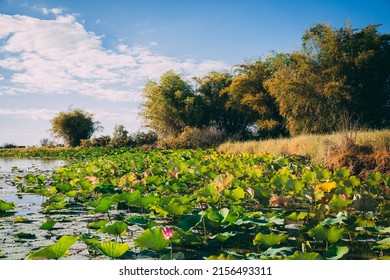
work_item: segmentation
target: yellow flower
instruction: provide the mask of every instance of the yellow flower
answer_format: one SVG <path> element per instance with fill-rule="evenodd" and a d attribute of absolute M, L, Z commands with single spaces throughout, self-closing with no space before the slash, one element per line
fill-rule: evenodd
<path fill-rule="evenodd" d="M 327 182 L 320 184 L 316 185 L 316 189 L 319 190 L 321 190 L 325 192 L 329 192 L 337 186 L 336 182 Z"/>

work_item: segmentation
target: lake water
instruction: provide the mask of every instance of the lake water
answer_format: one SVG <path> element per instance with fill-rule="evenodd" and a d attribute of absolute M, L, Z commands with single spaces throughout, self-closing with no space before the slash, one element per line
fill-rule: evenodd
<path fill-rule="evenodd" d="M 0 158 L 0 199 L 1 199 L 7 202 L 14 202 L 16 206 L 15 211 L 17 215 L 23 215 L 35 213 L 39 210 L 43 201 L 43 197 L 35 194 L 24 194 L 18 193 L 16 188 L 17 182 L 13 181 L 15 177 L 22 177 L 28 173 L 39 174 L 43 174 L 47 176 L 56 169 L 66 164 L 66 161 L 62 160 L 28 159 Z"/>

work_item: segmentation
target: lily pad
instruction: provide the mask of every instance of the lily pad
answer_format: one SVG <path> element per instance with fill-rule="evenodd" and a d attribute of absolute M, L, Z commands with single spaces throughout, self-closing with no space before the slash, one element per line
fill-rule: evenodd
<path fill-rule="evenodd" d="M 7 202 L 3 200 L 0 199 L 0 212 L 4 212 L 9 210 L 13 210 L 15 208 L 15 204 L 12 202 Z"/>
<path fill-rule="evenodd" d="M 335 226 L 329 228 L 322 226 L 324 225 L 319 224 L 308 232 L 309 236 L 313 237 L 318 241 L 327 241 L 331 243 L 337 242 L 340 238 L 341 239 L 344 233 L 344 229 L 342 228 L 338 228 Z"/>
<path fill-rule="evenodd" d="M 329 260 L 336 260 L 340 259 L 346 254 L 349 252 L 349 248 L 346 246 L 341 246 L 334 244 L 332 244 L 329 248 L 324 254 L 324 257 Z"/>
<path fill-rule="evenodd" d="M 48 220 L 42 224 L 39 228 L 41 230 L 48 230 L 48 231 L 52 230 L 54 226 L 57 222 L 57 221 L 50 219 Z"/>
<path fill-rule="evenodd" d="M 110 242 L 101 242 L 94 245 L 96 249 L 100 251 L 103 254 L 111 258 L 116 259 L 120 257 L 129 250 L 130 250 L 130 245 L 126 243 L 121 243 L 109 241 Z"/>
<path fill-rule="evenodd" d="M 36 239 L 36 235 L 34 234 L 27 233 L 21 232 L 19 233 L 14 234 L 14 236 L 19 238 L 22 239 Z"/>
<path fill-rule="evenodd" d="M 258 233 L 255 237 L 255 238 L 253 242 L 254 245 L 260 244 L 265 246 L 267 247 L 271 247 L 279 244 L 286 241 L 288 239 L 289 235 L 287 234 L 277 234 L 273 233 L 269 234 Z"/>
<path fill-rule="evenodd" d="M 168 240 L 164 239 L 161 227 L 157 227 L 152 229 L 148 229 L 141 233 L 134 241 L 135 246 L 139 246 L 138 247 L 151 249 L 157 251 L 161 250 L 169 246 L 169 244 L 170 244 Z"/>
<path fill-rule="evenodd" d="M 98 231 L 99 232 L 107 233 L 112 234 L 118 236 L 122 236 L 126 235 L 126 231 L 128 226 L 125 222 L 115 222 L 114 224 L 108 225 L 100 228 Z"/>
<path fill-rule="evenodd" d="M 288 260 L 321 260 L 323 259 L 320 254 L 313 252 L 304 252 L 296 251 L 293 255 L 286 258 Z"/>
<path fill-rule="evenodd" d="M 62 257 L 67 256 L 68 252 L 68 250 L 78 239 L 78 237 L 74 236 L 62 236 L 55 244 L 51 245 L 48 246 L 29 255 L 28 255 L 27 259 L 58 259 Z"/>

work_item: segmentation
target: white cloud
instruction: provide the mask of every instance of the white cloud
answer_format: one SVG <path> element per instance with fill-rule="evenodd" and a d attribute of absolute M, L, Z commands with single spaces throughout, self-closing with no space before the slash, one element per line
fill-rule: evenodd
<path fill-rule="evenodd" d="M 49 9 L 45 8 L 41 8 L 42 13 L 44 13 L 46 15 L 51 14 L 58 15 L 62 13 L 62 9 L 60 8 L 55 8 Z"/>
<path fill-rule="evenodd" d="M 57 113 L 59 112 L 54 110 L 45 108 L 37 109 L 4 109 L 0 108 L 0 116 L 12 116 L 21 119 L 45 120 L 49 120 L 53 118 Z"/>
<path fill-rule="evenodd" d="M 154 42 L 147 46 L 135 46 L 131 47 L 121 43 L 117 47 L 117 52 L 102 48 L 102 37 L 87 31 L 74 15 L 60 15 L 63 11 L 59 8 L 41 10 L 44 12 L 56 14 L 56 20 L 43 20 L 31 17 L 18 15 L 13 16 L 0 14 L 0 75 L 2 71 L 9 73 L 4 80 L 8 83 L 0 84 L 0 94 L 16 94 L 20 93 L 29 94 L 39 93 L 56 94 L 77 93 L 97 98 L 118 101 L 140 100 L 140 90 L 148 79 L 158 78 L 164 71 L 171 70 L 190 76 L 201 75 L 213 70 L 227 69 L 227 65 L 219 61 L 207 61 L 199 62 L 189 59 L 182 60 L 172 57 L 165 56 L 152 51 L 152 47 L 156 45 Z"/>

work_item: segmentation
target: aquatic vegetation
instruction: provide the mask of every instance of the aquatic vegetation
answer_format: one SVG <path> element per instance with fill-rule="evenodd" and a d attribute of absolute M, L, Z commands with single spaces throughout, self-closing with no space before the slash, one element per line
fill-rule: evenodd
<path fill-rule="evenodd" d="M 351 175 L 347 168 L 340 168 L 333 171 L 311 163 L 300 157 L 275 157 L 268 155 L 224 154 L 211 150 L 152 150 L 128 149 L 128 151 L 91 153 L 89 149 L 82 159 L 57 169 L 51 176 L 36 174 L 20 177 L 15 184 L 21 184 L 20 192 L 28 191 L 42 195 L 45 199 L 41 212 L 49 217 L 39 228 L 50 232 L 56 223 L 59 229 L 66 228 L 66 216 L 77 220 L 81 214 L 86 228 L 79 228 L 75 234 L 81 241 L 79 245 L 86 246 L 89 253 L 88 257 L 129 258 L 146 255 L 150 258 L 176 259 L 370 259 L 387 257 L 389 253 L 390 223 L 390 176 L 376 172 L 361 178 Z M 77 240 L 68 238 L 68 242 L 63 241 L 54 248 L 49 246 L 30 254 L 27 258 L 61 258 Z M 14 223 L 21 223 L 22 219 L 18 218 Z"/>

